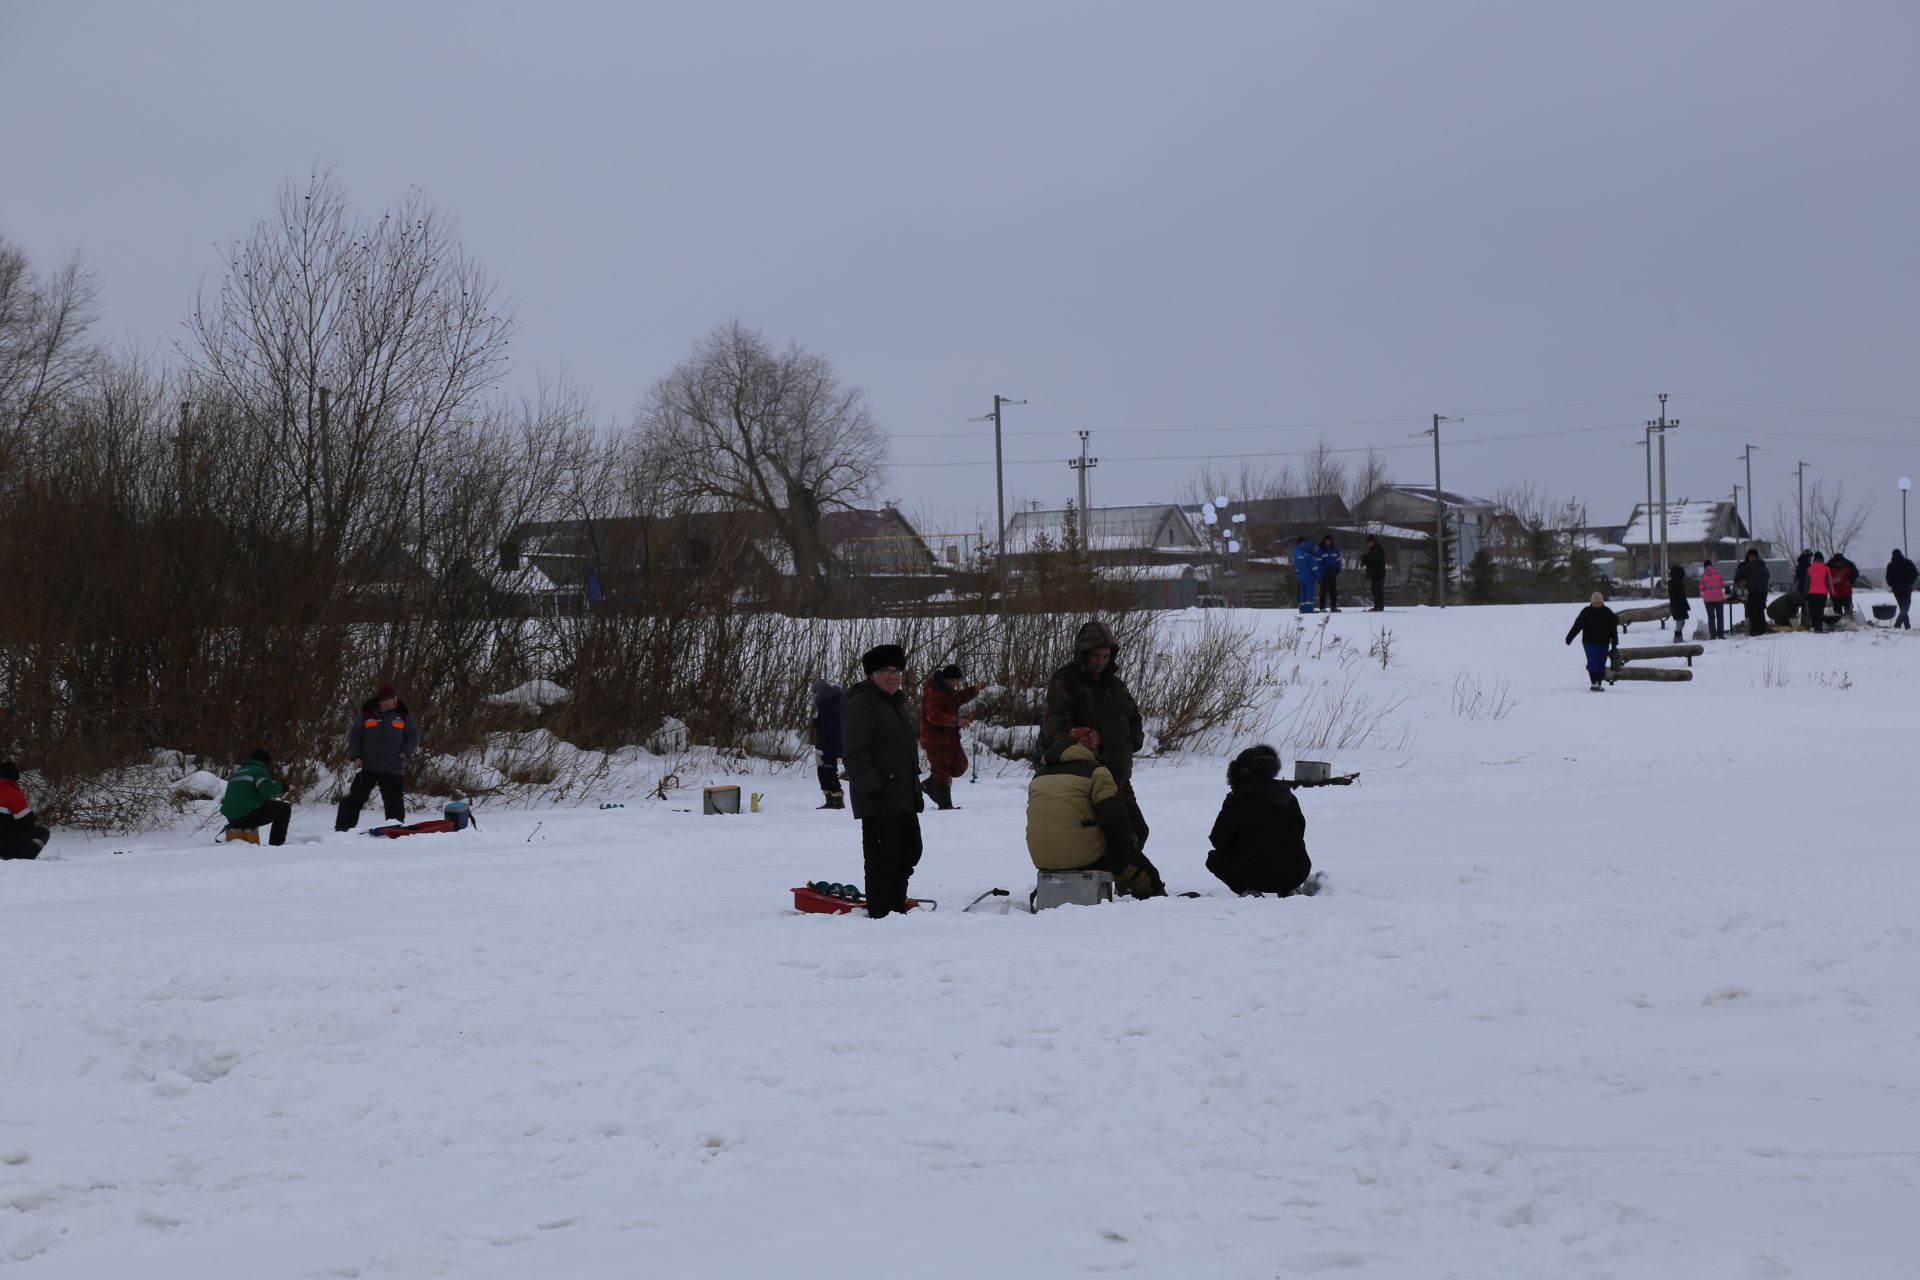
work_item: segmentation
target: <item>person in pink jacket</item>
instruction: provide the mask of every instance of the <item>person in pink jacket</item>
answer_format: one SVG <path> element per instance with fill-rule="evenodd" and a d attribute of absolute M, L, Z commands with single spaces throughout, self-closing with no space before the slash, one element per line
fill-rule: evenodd
<path fill-rule="evenodd" d="M 1706 608 L 1709 633 L 1708 639 L 1726 639 L 1725 620 L 1725 602 L 1726 596 L 1724 579 L 1711 560 L 1703 560 L 1699 581 L 1701 598 Z"/>
<path fill-rule="evenodd" d="M 1824 632 L 1826 611 L 1831 588 L 1831 574 L 1823 554 L 1816 551 L 1808 568 L 1807 593 L 1807 612 L 1812 631 Z"/>

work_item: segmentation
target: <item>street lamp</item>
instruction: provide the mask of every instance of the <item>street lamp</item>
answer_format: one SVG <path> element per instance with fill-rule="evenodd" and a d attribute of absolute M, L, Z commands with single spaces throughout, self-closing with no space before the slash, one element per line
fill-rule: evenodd
<path fill-rule="evenodd" d="M 1903 476 L 1896 482 L 1901 493 L 1902 527 L 1902 553 L 1910 553 L 1911 545 L 1908 539 L 1907 520 L 1907 495 L 1912 483 L 1911 478 Z"/>

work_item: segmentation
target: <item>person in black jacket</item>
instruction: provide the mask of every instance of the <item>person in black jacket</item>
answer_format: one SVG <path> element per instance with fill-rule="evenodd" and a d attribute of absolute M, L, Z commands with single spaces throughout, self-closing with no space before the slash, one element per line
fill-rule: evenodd
<path fill-rule="evenodd" d="M 1207 868 L 1237 895 L 1268 894 L 1284 897 L 1299 891 L 1313 871 L 1304 841 L 1305 818 L 1291 786 L 1277 779 L 1281 760 L 1274 748 L 1262 744 L 1243 751 L 1227 767 L 1229 791 L 1209 836 L 1212 849 L 1206 860 Z"/>
<path fill-rule="evenodd" d="M 1688 578 L 1683 565 L 1677 564 L 1672 566 L 1668 584 L 1670 609 L 1672 624 L 1672 638 L 1676 643 L 1682 641 L 1686 634 L 1686 624 L 1690 616 L 1690 607 L 1688 603 Z"/>
<path fill-rule="evenodd" d="M 405 822 L 404 769 L 419 747 L 420 731 L 393 685 L 384 685 L 361 707 L 348 732 L 347 753 L 356 773 L 336 813 L 336 831 L 351 831 L 358 822 L 362 808 L 377 785 L 381 793 L 385 818 L 395 822 Z"/>
<path fill-rule="evenodd" d="M 1747 617 L 1750 637 L 1766 634 L 1770 629 L 1766 621 L 1766 608 L 1769 583 L 1769 570 L 1756 549 L 1750 547 L 1734 576 L 1735 583 L 1744 590 Z"/>
<path fill-rule="evenodd" d="M 904 650 L 898 645 L 881 645 L 864 654 L 861 662 L 867 678 L 845 692 L 842 707 L 842 737 L 852 815 L 861 822 L 866 895 L 869 915 L 875 919 L 906 909 L 908 884 L 923 852 L 918 816 L 926 801 L 919 785 L 919 751 L 915 722 L 902 691 L 906 663 Z"/>
<path fill-rule="evenodd" d="M 1605 605 L 1601 592 L 1594 592 L 1587 607 L 1582 610 L 1567 634 L 1565 643 L 1571 644 L 1576 633 L 1582 637 L 1591 691 L 1602 691 L 1610 653 L 1618 647 L 1619 624 L 1617 615 Z"/>
<path fill-rule="evenodd" d="M 1911 630 L 1909 611 L 1916 580 L 1920 580 L 1920 569 L 1896 547 L 1886 570 L 1885 577 L 1887 585 L 1894 595 L 1898 611 L 1895 627 Z"/>
<path fill-rule="evenodd" d="M 819 809 L 845 809 L 844 793 L 840 785 L 839 766 L 842 753 L 842 689 L 838 684 L 816 679 L 814 686 L 814 716 L 812 725 L 816 757 L 816 777 L 825 800 Z"/>
<path fill-rule="evenodd" d="M 1384 551 L 1376 537 L 1368 536 L 1366 549 L 1362 554 L 1361 563 L 1369 583 L 1373 602 L 1371 611 L 1378 612 L 1384 611 L 1384 589 L 1386 574 L 1386 559 Z"/>

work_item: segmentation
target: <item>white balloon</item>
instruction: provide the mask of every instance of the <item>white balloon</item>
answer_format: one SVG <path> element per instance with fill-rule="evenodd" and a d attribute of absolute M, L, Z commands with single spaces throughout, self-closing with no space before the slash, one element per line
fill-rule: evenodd
<path fill-rule="evenodd" d="M 1228 544 L 1228 548 L 1229 553 L 1239 553 L 1241 549 L 1241 543 L 1237 540 L 1231 540 Z"/>
<path fill-rule="evenodd" d="M 1215 500 L 1215 506 L 1223 508 L 1229 505 L 1228 498 L 1224 495 L 1218 495 Z"/>
<path fill-rule="evenodd" d="M 1210 526 L 1218 524 L 1217 515 L 1214 509 L 1210 505 L 1202 509 L 1203 518 L 1205 523 Z"/>

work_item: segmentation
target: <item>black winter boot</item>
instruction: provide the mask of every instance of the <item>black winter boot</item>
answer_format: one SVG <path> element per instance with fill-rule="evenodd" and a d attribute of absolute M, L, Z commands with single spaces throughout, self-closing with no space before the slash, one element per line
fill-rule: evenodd
<path fill-rule="evenodd" d="M 840 792 L 832 792 L 824 794 L 824 803 L 817 807 L 822 810 L 841 810 L 845 808 L 844 794 Z"/>
<path fill-rule="evenodd" d="M 921 785 L 921 789 L 928 799 L 932 800 L 939 810 L 952 810 L 958 808 L 952 803 L 951 788 L 951 783 L 943 784 L 937 786 L 928 781 L 924 781 Z"/>

